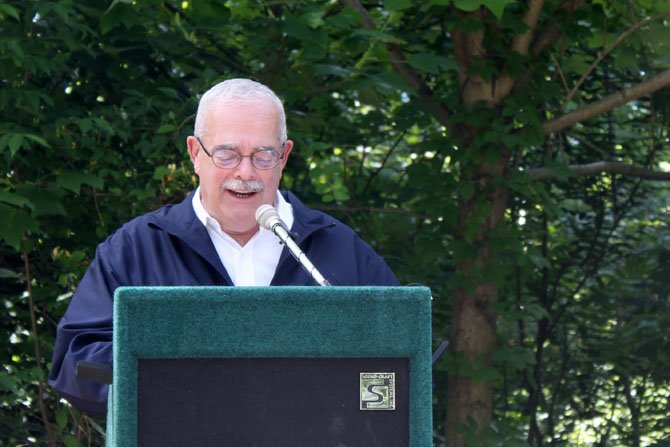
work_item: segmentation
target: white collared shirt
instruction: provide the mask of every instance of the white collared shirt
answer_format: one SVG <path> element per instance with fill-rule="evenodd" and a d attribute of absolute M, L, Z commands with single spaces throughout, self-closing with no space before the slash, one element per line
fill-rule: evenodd
<path fill-rule="evenodd" d="M 200 197 L 200 188 L 198 187 L 192 199 L 192 203 L 195 214 L 205 227 L 223 264 L 235 286 L 268 286 L 273 278 L 283 247 L 278 238 L 270 231 L 262 228 L 243 246 L 222 230 L 217 220 L 210 216 L 203 206 Z M 277 192 L 274 206 L 287 227 L 291 229 L 294 219 L 292 206 Z"/>

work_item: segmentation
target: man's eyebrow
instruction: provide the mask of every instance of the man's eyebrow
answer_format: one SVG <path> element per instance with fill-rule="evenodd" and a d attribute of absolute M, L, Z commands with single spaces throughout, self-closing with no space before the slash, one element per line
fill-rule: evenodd
<path fill-rule="evenodd" d="M 240 153 L 239 146 L 232 144 L 219 144 L 212 147 L 212 151 L 227 150 L 232 150 Z M 266 145 L 262 145 L 258 146 L 255 146 L 253 149 L 254 152 L 268 150 L 277 150 L 276 146 Z"/>
<path fill-rule="evenodd" d="M 212 151 L 227 150 L 238 150 L 238 148 L 236 145 L 232 144 L 218 144 L 212 147 Z"/>
<path fill-rule="evenodd" d="M 255 148 L 254 146 L 254 151 L 269 150 L 274 150 L 276 151 L 278 149 L 274 146 L 256 146 Z"/>

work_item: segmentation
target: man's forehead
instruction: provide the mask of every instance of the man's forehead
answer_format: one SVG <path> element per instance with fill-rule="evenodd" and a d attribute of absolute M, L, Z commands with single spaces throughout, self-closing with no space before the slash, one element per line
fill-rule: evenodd
<path fill-rule="evenodd" d="M 248 110 L 252 109 L 256 111 L 260 114 L 265 114 L 278 117 L 279 113 L 276 104 L 267 98 L 215 98 L 208 107 L 209 115 L 226 113 L 227 111 L 231 111 L 243 109 Z"/>
<path fill-rule="evenodd" d="M 223 124 L 227 124 L 241 127 L 255 124 L 269 126 L 273 129 L 279 127 L 279 114 L 276 108 L 272 104 L 257 101 L 255 102 L 224 102 L 210 107 L 206 115 L 206 120 L 209 125 Z"/>
<path fill-rule="evenodd" d="M 240 102 L 233 102 L 227 101 L 222 103 L 214 104 L 208 109 L 204 119 L 209 130 L 239 130 L 249 128 L 255 128 L 259 131 L 276 133 L 279 134 L 279 114 L 276 108 L 270 103 L 259 101 L 252 102 L 248 101 Z"/>

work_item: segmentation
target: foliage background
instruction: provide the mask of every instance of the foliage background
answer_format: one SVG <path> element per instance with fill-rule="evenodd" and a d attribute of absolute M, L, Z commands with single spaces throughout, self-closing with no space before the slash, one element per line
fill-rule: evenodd
<path fill-rule="evenodd" d="M 505 50 L 513 37 L 525 29 L 520 18 L 533 1 L 389 1 L 363 4 L 377 26 L 369 29 L 355 2 L 228 0 L 111 2 L 65 1 L 10 1 L 0 3 L 0 165 L 0 296 L 4 305 L 0 343 L 0 444 L 103 445 L 104 423 L 86 417 L 59 399 L 46 384 L 55 327 L 99 242 L 132 216 L 181 200 L 196 184 L 183 141 L 191 133 L 198 95 L 214 83 L 230 77 L 252 77 L 272 87 L 285 100 L 290 138 L 297 141 L 283 183 L 311 205 L 332 213 L 349 223 L 387 259 L 402 282 L 428 285 L 434 292 L 434 343 L 452 337 L 453 291 L 475 287 L 458 269 L 472 254 L 486 219 L 486 208 L 464 220 L 459 212 L 482 192 L 471 175 L 482 160 L 496 159 L 505 146 L 511 155 L 504 175 L 491 178 L 509 191 L 501 223 L 484 237 L 491 248 L 491 264 L 474 275 L 497 284 L 497 299 L 486 303 L 495 321 L 495 347 L 483 357 L 450 352 L 435 370 L 435 445 L 443 445 L 450 430 L 468 445 L 666 445 L 670 440 L 669 334 L 670 320 L 670 203 L 667 183 L 649 179 L 651 171 L 669 170 L 670 89 L 665 88 L 558 132 L 541 132 L 545 121 L 635 84 L 670 65 L 668 1 L 546 1 L 542 21 L 562 33 L 546 53 L 524 59 Z M 465 102 L 454 35 L 457 31 L 475 33 L 482 28 L 488 32 L 483 44 L 490 51 L 472 64 L 469 74 L 495 79 L 504 64 L 520 79 L 529 74 L 525 86 L 491 108 Z M 459 375 L 493 388 L 491 422 L 484 425 L 475 413 L 447 427 L 448 380 Z M 579 169 L 599 161 L 624 163 L 644 169 L 644 176 L 600 170 L 584 174 Z M 421 83 L 412 86 L 394 64 L 397 47 Z M 448 106 L 452 127 L 444 124 L 431 101 Z M 458 130 L 474 129 L 475 139 L 466 142 Z M 544 178 L 538 168 L 550 168 Z"/>

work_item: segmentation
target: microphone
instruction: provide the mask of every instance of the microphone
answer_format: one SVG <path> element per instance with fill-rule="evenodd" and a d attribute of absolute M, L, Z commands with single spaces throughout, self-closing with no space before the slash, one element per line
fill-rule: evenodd
<path fill-rule="evenodd" d="M 258 207 L 255 214 L 256 220 L 260 226 L 274 233 L 287 248 L 292 255 L 305 270 L 314 279 L 316 283 L 322 286 L 330 286 L 330 284 L 320 273 L 290 236 L 289 231 L 285 224 L 281 219 L 276 209 L 270 205 L 265 204 Z"/>

